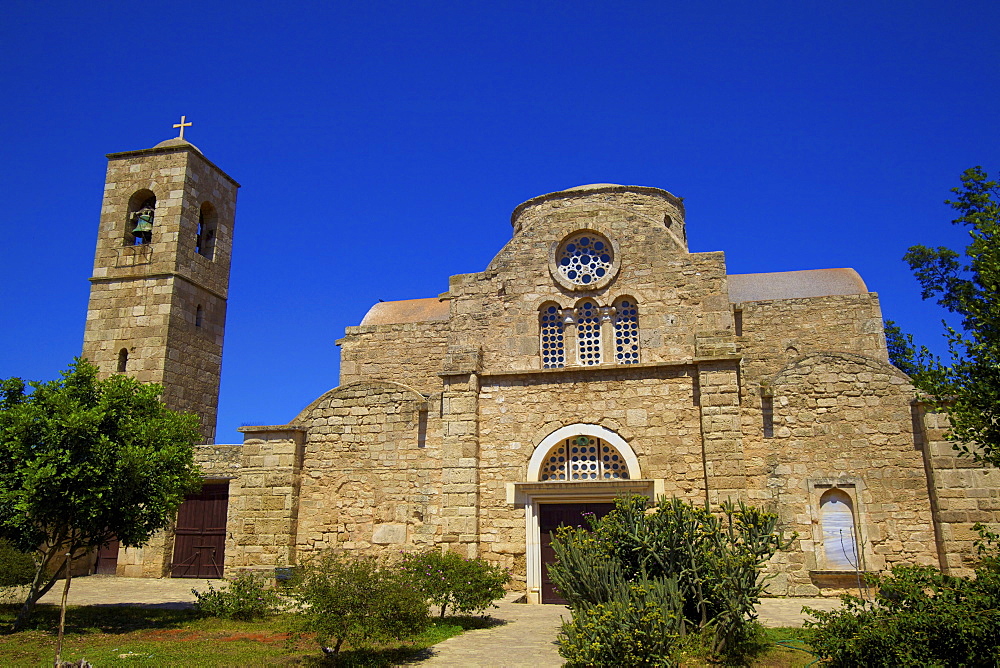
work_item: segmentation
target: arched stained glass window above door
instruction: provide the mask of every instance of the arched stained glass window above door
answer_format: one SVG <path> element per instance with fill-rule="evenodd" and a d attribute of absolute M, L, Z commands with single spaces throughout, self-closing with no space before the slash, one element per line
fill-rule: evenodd
<path fill-rule="evenodd" d="M 543 462 L 539 477 L 539 481 L 571 481 L 629 479 L 627 464 L 620 452 L 613 446 L 601 439 L 593 436 L 580 435 L 564 439 L 549 450 Z"/>

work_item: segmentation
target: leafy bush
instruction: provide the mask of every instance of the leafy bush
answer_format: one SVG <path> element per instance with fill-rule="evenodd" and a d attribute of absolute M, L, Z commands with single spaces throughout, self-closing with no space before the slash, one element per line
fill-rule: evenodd
<path fill-rule="evenodd" d="M 5 540 L 0 539 L 0 587 L 9 587 L 30 584 L 34 578 L 36 567 L 33 556 L 18 550 Z"/>
<path fill-rule="evenodd" d="M 634 496 L 617 500 L 615 509 L 602 519 L 590 519 L 591 529 L 562 527 L 551 542 L 558 560 L 548 568 L 550 577 L 570 605 L 575 619 L 564 627 L 564 638 L 571 638 L 569 629 L 578 625 L 577 617 L 593 616 L 593 606 L 627 605 L 629 586 L 644 582 L 659 583 L 643 592 L 647 600 L 656 600 L 666 619 L 675 625 L 667 635 L 681 636 L 711 634 L 711 651 L 731 661 L 742 661 L 741 654 L 758 648 L 751 625 L 764 584 L 760 574 L 765 563 L 776 551 L 789 545 L 777 534 L 777 516 L 743 504 L 724 503 L 718 515 L 678 499 L 661 498 L 654 507 L 646 497 Z M 609 633 L 639 639 L 653 632 L 642 619 L 624 616 L 612 632 L 608 626 L 593 641 L 599 644 L 611 643 Z M 669 614 L 676 606 L 680 609 L 676 618 Z"/>
<path fill-rule="evenodd" d="M 987 567 L 978 568 L 975 579 L 948 576 L 931 567 L 896 566 L 888 576 L 869 575 L 867 579 L 877 590 L 874 601 L 867 601 L 851 595 L 843 596 L 844 608 L 828 612 L 806 609 L 817 620 L 804 623 L 811 632 L 809 641 L 816 653 L 828 660 L 830 666 L 916 666 L 937 665 L 1000 666 L 1000 574 Z"/>
<path fill-rule="evenodd" d="M 372 558 L 352 558 L 333 552 L 325 552 L 303 565 L 291 593 L 301 604 L 302 630 L 315 633 L 322 647 L 333 641 L 333 648 L 325 651 L 337 655 L 345 641 L 357 649 L 371 642 L 403 638 L 423 631 L 430 623 L 426 598 L 419 588 L 407 580 L 399 570 L 382 566 Z"/>
<path fill-rule="evenodd" d="M 270 585 L 270 579 L 262 574 L 250 572 L 243 572 L 232 578 L 224 588 L 216 590 L 210 582 L 207 590 L 204 594 L 192 588 L 192 592 L 196 597 L 195 609 L 204 615 L 237 620 L 247 621 L 264 618 L 277 612 L 283 608 L 283 602 L 278 594 Z"/>
<path fill-rule="evenodd" d="M 444 617 L 449 605 L 453 611 L 470 613 L 483 611 L 505 595 L 505 587 L 511 578 L 509 572 L 501 566 L 492 564 L 481 558 L 468 559 L 452 552 L 442 552 L 434 550 L 420 554 L 404 554 L 402 561 L 402 569 L 413 581 L 422 593 L 436 606 L 440 606 L 440 617 Z"/>
<path fill-rule="evenodd" d="M 567 659 L 567 666 L 655 666 L 676 665 L 673 656 L 676 642 L 680 636 L 681 623 L 681 602 L 675 579 L 644 580 L 622 584 L 619 591 L 604 602 L 594 604 L 583 602 L 574 608 L 572 619 L 564 624 L 559 639 L 561 656 Z"/>

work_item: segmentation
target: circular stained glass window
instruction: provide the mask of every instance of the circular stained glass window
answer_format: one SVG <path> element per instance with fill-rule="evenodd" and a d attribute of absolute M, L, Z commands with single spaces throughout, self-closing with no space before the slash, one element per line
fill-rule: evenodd
<path fill-rule="evenodd" d="M 613 248 L 609 241 L 601 235 L 588 230 L 569 236 L 557 249 L 555 258 L 557 271 L 566 280 L 573 284 L 584 286 L 593 285 L 610 273 L 614 259 Z"/>

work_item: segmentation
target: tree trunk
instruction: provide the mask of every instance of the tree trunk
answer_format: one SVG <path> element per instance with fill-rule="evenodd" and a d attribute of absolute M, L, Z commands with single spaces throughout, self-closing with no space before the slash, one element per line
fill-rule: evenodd
<path fill-rule="evenodd" d="M 66 555 L 65 568 L 65 584 L 61 602 L 60 620 L 59 625 L 56 651 L 55 664 L 56 668 L 62 665 L 61 655 L 63 644 L 66 610 L 68 597 L 72 576 L 72 566 L 74 547 L 72 544 L 69 551 Z"/>
<path fill-rule="evenodd" d="M 14 622 L 11 627 L 11 631 L 19 631 L 28 620 L 34 609 L 36 602 L 49 591 L 57 579 L 57 574 L 53 575 L 43 584 L 47 569 L 57 551 L 56 545 L 44 552 L 41 560 L 37 567 L 36 572 L 25 601 Z"/>

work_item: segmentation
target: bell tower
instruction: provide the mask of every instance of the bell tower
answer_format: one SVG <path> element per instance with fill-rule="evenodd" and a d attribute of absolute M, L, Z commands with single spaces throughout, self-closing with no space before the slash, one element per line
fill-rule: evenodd
<path fill-rule="evenodd" d="M 206 443 L 214 443 L 237 191 L 240 185 L 205 157 L 201 151 L 182 137 L 187 124 L 182 116 L 179 137 L 159 143 L 153 148 L 109 154 L 82 355 L 97 366 L 102 374 L 125 373 L 141 381 L 161 384 L 164 388 L 163 400 L 170 408 L 199 414 Z"/>

